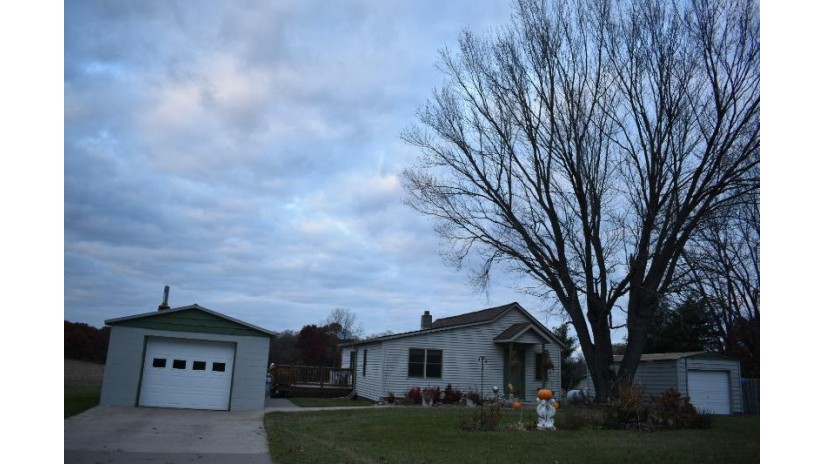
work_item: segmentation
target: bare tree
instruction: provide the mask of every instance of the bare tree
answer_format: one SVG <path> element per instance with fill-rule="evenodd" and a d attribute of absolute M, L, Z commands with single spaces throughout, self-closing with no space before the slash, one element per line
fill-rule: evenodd
<path fill-rule="evenodd" d="M 345 308 L 334 308 L 323 322 L 323 325 L 328 326 L 331 324 L 338 324 L 341 328 L 347 334 L 347 338 L 352 339 L 357 339 L 363 337 L 363 329 L 358 319 L 356 314 L 349 309 Z"/>
<path fill-rule="evenodd" d="M 760 313 L 760 216 L 758 198 L 735 206 L 731 213 L 709 222 L 692 240 L 685 255 L 687 268 L 686 279 L 688 289 L 693 293 L 701 296 L 712 310 L 714 315 L 712 322 L 717 336 L 717 351 L 740 360 L 743 366 L 743 374 L 752 377 L 759 377 Z"/>
<path fill-rule="evenodd" d="M 759 6 L 749 1 L 666 3 L 648 0 L 554 1 L 550 8 L 541 0 L 518 0 L 511 24 L 486 39 L 467 31 L 460 38 L 458 52 L 442 51 L 440 64 L 447 81 L 419 112 L 419 122 L 403 134 L 404 140 L 422 150 L 418 165 L 403 172 L 408 205 L 436 219 L 436 232 L 447 241 L 447 254 L 458 265 L 480 256 L 481 264 L 474 272 L 479 286 L 487 285 L 495 265 L 534 279 L 533 293 L 557 300 L 572 322 L 594 382 L 597 401 L 615 394 L 611 346 L 611 315 L 619 298 L 627 296 L 627 347 L 617 375 L 622 382 L 633 380 L 655 307 L 671 285 L 686 244 L 707 217 L 758 188 L 759 124 Z"/>

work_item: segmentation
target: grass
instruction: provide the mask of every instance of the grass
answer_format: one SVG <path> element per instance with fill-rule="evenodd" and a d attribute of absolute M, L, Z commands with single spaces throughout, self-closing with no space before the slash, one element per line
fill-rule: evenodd
<path fill-rule="evenodd" d="M 471 417 L 472 410 L 464 408 L 393 407 L 321 412 L 270 413 L 264 418 L 273 461 L 281 463 L 345 462 L 350 463 L 525 463 L 542 462 L 565 463 L 593 462 L 628 463 L 759 463 L 759 416 L 721 416 L 714 418 L 712 429 L 650 432 L 581 429 L 550 432 L 530 432 L 507 429 L 519 420 L 519 412 L 507 410 L 499 432 L 462 432 L 458 426 L 459 419 Z M 524 422 L 535 419 L 535 411 L 524 410 L 523 417 Z M 561 410 L 557 421 L 565 420 Z"/>
<path fill-rule="evenodd" d="M 100 395 L 100 387 L 64 387 L 64 419 L 99 405 Z"/>
<path fill-rule="evenodd" d="M 357 400 L 342 398 L 289 398 L 289 401 L 300 407 L 351 407 L 355 406 L 360 407 L 372 406 L 373 402 L 363 399 L 355 399 Z"/>

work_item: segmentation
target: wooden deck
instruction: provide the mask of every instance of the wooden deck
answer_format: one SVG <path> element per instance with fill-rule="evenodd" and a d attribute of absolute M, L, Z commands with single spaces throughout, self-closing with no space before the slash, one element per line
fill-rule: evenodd
<path fill-rule="evenodd" d="M 338 397 L 347 396 L 353 390 L 351 369 L 326 367 L 289 365 L 277 365 L 270 367 L 271 384 L 270 396 L 315 397 Z"/>

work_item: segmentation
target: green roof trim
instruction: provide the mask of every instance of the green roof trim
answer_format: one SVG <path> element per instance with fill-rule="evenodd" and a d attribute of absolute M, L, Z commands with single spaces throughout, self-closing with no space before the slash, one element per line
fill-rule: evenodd
<path fill-rule="evenodd" d="M 112 319 L 105 321 L 106 325 L 179 332 L 189 332 L 244 336 L 273 337 L 273 332 L 243 322 L 196 305 L 136 315 L 122 318 Z"/>

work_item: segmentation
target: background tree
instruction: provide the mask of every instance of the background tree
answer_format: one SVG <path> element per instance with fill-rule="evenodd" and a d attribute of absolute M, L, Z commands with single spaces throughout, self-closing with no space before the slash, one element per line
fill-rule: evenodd
<path fill-rule="evenodd" d="M 302 364 L 309 366 L 335 366 L 337 362 L 341 362 L 335 356 L 335 349 L 337 342 L 336 333 L 341 330 L 340 325 L 324 326 L 319 327 L 313 324 L 304 326 L 299 333 L 297 338 L 296 345 L 301 357 Z"/>
<path fill-rule="evenodd" d="M 714 351 L 739 359 L 746 377 L 759 378 L 760 314 L 760 218 L 758 196 L 749 200 L 736 205 L 707 224 L 692 240 L 686 254 L 686 287 L 704 300 L 712 311 L 712 325 L 717 336 L 713 347 Z"/>
<path fill-rule="evenodd" d="M 654 313 L 653 320 L 645 348 L 645 353 L 685 352 L 713 350 L 716 336 L 713 321 L 713 315 L 705 300 L 698 300 L 689 297 L 674 307 L 664 302 Z"/>
<path fill-rule="evenodd" d="M 301 364 L 301 354 L 297 346 L 297 342 L 298 336 L 296 332 L 292 330 L 285 330 L 281 332 L 276 332 L 276 336 L 271 338 L 270 343 L 269 362 L 277 364 L 294 365 Z"/>
<path fill-rule="evenodd" d="M 574 355 L 578 345 L 576 338 L 570 332 L 568 324 L 566 323 L 552 329 L 553 334 L 557 336 L 562 343 L 561 352 L 561 377 L 562 387 L 566 390 L 571 389 L 573 384 L 578 380 L 575 375 L 578 362 Z"/>
<path fill-rule="evenodd" d="M 443 51 L 440 60 L 445 83 L 419 112 L 419 123 L 405 132 L 402 138 L 422 151 L 418 165 L 403 172 L 408 206 L 437 220 L 435 230 L 447 243 L 446 255 L 456 265 L 481 261 L 474 269 L 475 281 L 482 287 L 488 283 L 493 268 L 499 266 L 532 280 L 532 293 L 557 300 L 574 327 L 594 384 L 597 402 L 616 394 L 615 386 L 633 379 L 652 324 L 654 311 L 670 291 L 688 242 L 710 217 L 758 190 L 760 85 L 758 4 L 747 0 L 667 2 L 644 0 L 553 1 L 550 8 L 541 0 L 519 0 L 511 23 L 490 37 L 478 37 L 467 30 L 460 38 L 458 52 Z M 616 380 L 612 374 L 611 315 L 618 299 L 626 296 L 627 345 Z"/>
<path fill-rule="evenodd" d="M 349 309 L 345 308 L 336 308 L 331 311 L 327 317 L 322 323 L 323 325 L 337 324 L 341 326 L 343 331 L 345 331 L 348 335 L 348 340 L 357 340 L 363 337 L 363 328 L 358 320 L 357 315 Z"/>
<path fill-rule="evenodd" d="M 105 363 L 107 355 L 110 332 L 110 327 L 104 327 L 100 329 L 84 323 L 69 322 L 64 320 L 64 358 L 95 362 L 98 363 Z"/>

